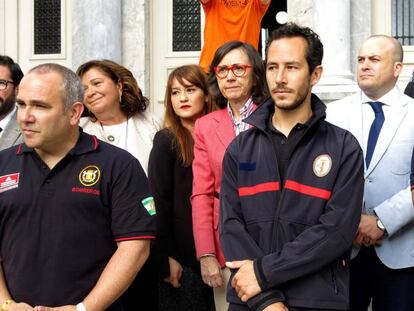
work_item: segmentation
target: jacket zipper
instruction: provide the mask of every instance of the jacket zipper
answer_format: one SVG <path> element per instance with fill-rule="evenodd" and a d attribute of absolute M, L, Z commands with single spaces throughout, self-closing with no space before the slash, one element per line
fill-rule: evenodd
<path fill-rule="evenodd" d="M 277 246 L 275 242 L 277 229 L 278 227 L 278 220 L 280 212 L 280 202 L 282 201 L 283 191 L 283 185 L 280 176 L 279 168 L 278 167 L 278 161 L 276 155 L 276 148 L 274 143 L 272 139 L 266 131 L 262 131 L 265 135 L 265 137 L 269 140 L 274 152 L 273 151 L 273 156 L 275 161 L 277 176 L 280 186 L 280 192 L 279 201 L 277 202 L 276 209 L 273 219 L 272 231 L 271 236 L 271 243 L 270 247 L 271 253 L 272 253 L 276 250 Z"/>
<path fill-rule="evenodd" d="M 277 204 L 275 215 L 273 219 L 273 223 L 271 241 L 271 247 L 270 245 L 271 253 L 275 251 L 277 247 L 275 244 L 276 232 L 277 232 L 279 215 L 280 215 L 281 205 L 280 207 L 284 194 L 284 186 L 281 181 L 277 158 L 276 156 L 277 152 L 276 147 L 274 142 L 270 136 L 265 130 L 261 130 L 265 135 L 265 137 L 269 140 L 274 152 L 273 155 L 275 159 L 277 173 L 277 177 L 279 181 L 280 187 L 280 193 L 279 200 Z M 291 153 L 289 156 L 289 160 L 291 158 L 297 147 L 302 140 L 306 135 L 309 130 L 313 127 L 314 123 L 312 123 L 312 125 L 308 127 L 305 131 L 302 136 L 296 144 Z M 286 171 L 286 172 L 285 181 L 289 171 L 289 166 Z"/>
<path fill-rule="evenodd" d="M 336 280 L 334 270 L 331 266 L 330 271 L 331 269 L 331 275 L 332 283 L 335 294 L 338 294 L 338 289 Z"/>
<path fill-rule="evenodd" d="M 273 154 L 275 161 L 276 166 L 277 176 L 280 186 L 280 193 L 279 200 L 277 203 L 276 211 L 273 219 L 273 223 L 270 249 L 272 253 L 276 250 L 277 246 L 275 243 L 276 234 L 278 226 L 277 224 L 278 222 L 280 211 L 280 201 L 281 203 L 283 198 L 284 192 L 284 186 L 281 181 L 276 154 L 277 154 L 276 149 L 274 142 L 270 136 L 265 129 L 261 128 L 253 123 L 251 124 L 266 135 L 264 136 L 269 140 L 274 152 Z M 296 148 L 305 136 L 310 129 L 313 129 L 316 123 L 320 122 L 321 116 L 318 116 L 309 126 L 306 130 L 293 149 L 291 154 L 290 154 L 289 158 L 291 158 L 292 154 L 295 152 Z M 288 177 L 289 167 L 286 172 L 286 176 Z"/>

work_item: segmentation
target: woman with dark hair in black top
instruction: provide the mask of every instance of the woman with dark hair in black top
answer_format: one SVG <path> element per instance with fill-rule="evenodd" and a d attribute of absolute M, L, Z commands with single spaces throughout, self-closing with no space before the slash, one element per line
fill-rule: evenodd
<path fill-rule="evenodd" d="M 192 171 L 193 151 L 194 141 L 192 136 L 195 120 L 210 111 L 207 78 L 199 65 L 187 65 L 176 68 L 169 76 L 165 98 L 166 108 L 164 124 L 164 129 L 156 133 L 149 161 L 149 180 L 157 211 L 157 236 L 153 249 L 153 253 L 156 258 L 160 275 L 159 290 L 159 310 L 166 311 L 180 311 L 184 310 L 205 311 L 211 310 L 213 303 L 211 289 L 203 283 L 198 262 L 196 257 L 192 227 L 192 211 L 190 201 L 193 177 Z"/>

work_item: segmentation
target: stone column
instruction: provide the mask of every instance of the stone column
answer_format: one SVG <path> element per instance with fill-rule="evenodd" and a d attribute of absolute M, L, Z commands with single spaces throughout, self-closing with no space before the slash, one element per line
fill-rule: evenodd
<path fill-rule="evenodd" d="M 74 71 L 81 64 L 92 59 L 109 59 L 121 63 L 122 59 L 122 35 L 121 31 L 122 17 L 122 12 L 121 10 L 122 2 L 118 0 L 72 0 L 72 65 Z"/>
<path fill-rule="evenodd" d="M 151 56 L 150 53 L 150 8 L 152 0 L 122 0 L 122 61 L 123 65 L 131 71 L 136 79 L 144 95 L 148 96 L 150 89 L 149 81 L 150 63 Z"/>
<path fill-rule="evenodd" d="M 351 66 L 351 0 L 313 0 L 313 28 L 319 35 L 324 45 L 324 56 L 323 63 L 324 71 L 322 79 L 314 89 L 315 92 L 319 94 L 322 99 L 329 101 L 341 98 L 357 90 L 353 77 Z"/>

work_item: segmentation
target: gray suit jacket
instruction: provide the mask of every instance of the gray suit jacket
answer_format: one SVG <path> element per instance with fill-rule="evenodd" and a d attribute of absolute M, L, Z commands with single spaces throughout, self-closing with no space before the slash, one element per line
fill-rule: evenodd
<path fill-rule="evenodd" d="M 369 214 L 376 213 L 385 226 L 388 236 L 384 237 L 382 245 L 375 247 L 378 256 L 383 263 L 390 268 L 394 269 L 410 267 L 414 267 L 414 210 L 411 196 L 410 183 L 411 157 L 414 144 L 414 100 L 399 91 L 399 101 L 392 105 L 390 115 L 386 117 L 369 167 L 365 169 L 364 205 L 362 213 Z M 361 95 L 357 94 L 327 105 L 327 121 L 346 129 L 350 131 L 358 140 L 365 154 L 365 150 L 362 127 L 369 130 L 371 124 L 363 124 Z M 355 255 L 358 250 L 353 250 Z"/>
<path fill-rule="evenodd" d="M 4 149 L 8 148 L 14 145 L 22 143 L 23 141 L 21 133 L 17 123 L 17 112 L 15 112 L 3 132 L 0 138 L 0 151 Z"/>

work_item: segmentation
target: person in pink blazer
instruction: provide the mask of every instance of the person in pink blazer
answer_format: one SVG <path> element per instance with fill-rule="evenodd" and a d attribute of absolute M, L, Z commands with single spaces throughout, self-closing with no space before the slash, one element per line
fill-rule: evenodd
<path fill-rule="evenodd" d="M 202 117 L 196 121 L 194 133 L 193 190 L 191 200 L 192 206 L 193 228 L 197 256 L 200 262 L 203 281 L 208 285 L 214 288 L 216 311 L 227 310 L 225 285 L 230 273 L 224 269 L 225 261 L 220 245 L 218 228 L 219 216 L 219 202 L 222 168 L 222 162 L 226 148 L 237 134 L 250 128 L 243 120 L 250 115 L 267 94 L 264 73 L 263 63 L 257 51 L 249 44 L 238 41 L 232 41 L 224 44 L 217 50 L 210 66 L 209 83 L 214 102 L 220 109 Z"/>

